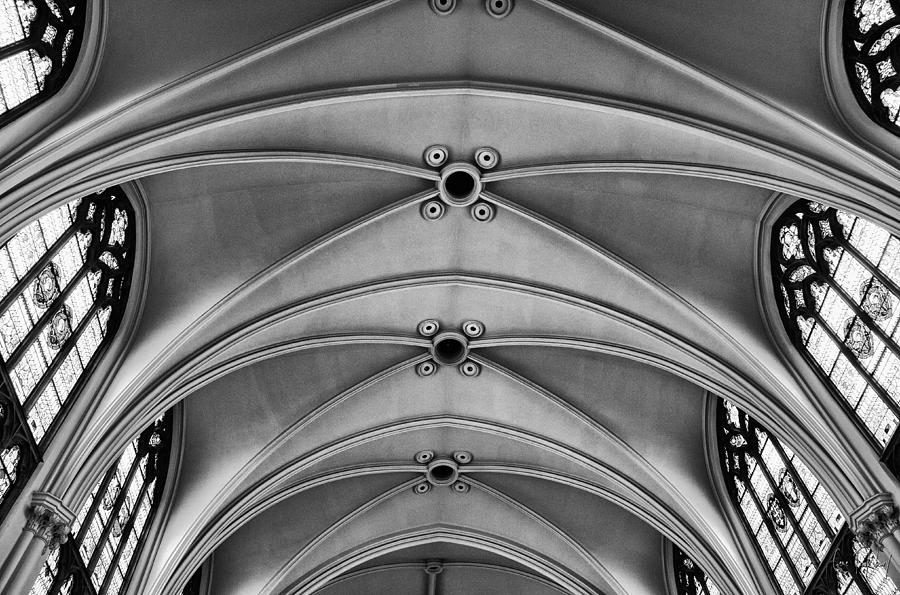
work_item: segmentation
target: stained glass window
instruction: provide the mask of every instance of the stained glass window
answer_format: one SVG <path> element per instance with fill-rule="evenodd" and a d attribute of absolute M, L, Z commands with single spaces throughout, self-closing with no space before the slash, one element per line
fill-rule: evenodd
<path fill-rule="evenodd" d="M 847 529 L 845 520 L 828 492 L 809 469 L 788 446 L 782 443 L 732 403 L 722 400 L 719 407 L 717 429 L 721 459 L 729 493 L 782 595 L 799 595 L 807 592 L 848 593 L 864 595 L 895 595 L 900 594 L 870 551 L 862 547 Z"/>
<path fill-rule="evenodd" d="M 678 595 L 722 595 L 722 592 L 696 563 L 679 548 L 673 545 L 673 557 L 676 586 Z"/>
<path fill-rule="evenodd" d="M 857 100 L 867 114 L 877 123 L 895 133 L 899 133 L 898 120 L 900 113 L 900 76 L 897 71 L 899 56 L 897 51 L 900 44 L 897 40 L 900 33 L 900 0 L 846 0 L 843 31 L 844 45 L 844 56 L 848 74 Z"/>
<path fill-rule="evenodd" d="M 879 449 L 885 449 L 894 434 L 900 418 L 900 327 L 900 239 L 879 226 L 842 210 L 807 201 L 799 201 L 784 213 L 774 226 L 772 256 L 776 296 L 784 323 L 793 342 L 834 390 Z"/>
<path fill-rule="evenodd" d="M 83 31 L 86 0 L 0 0 L 0 126 L 57 91 L 64 83 L 71 71 L 80 46 Z"/>
<path fill-rule="evenodd" d="M 155 422 L 127 446 L 119 459 L 96 484 L 78 512 L 68 541 L 48 557 L 29 595 L 117 595 L 123 591 L 133 570 L 133 565 L 160 499 L 168 467 L 171 442 L 171 411 Z"/>
<path fill-rule="evenodd" d="M 0 250 L 0 518 L 4 514 L 40 459 L 41 453 L 55 430 L 57 420 L 88 375 L 116 330 L 122 315 L 129 288 L 134 255 L 133 212 L 123 191 L 115 187 L 59 207 L 21 228 Z"/>

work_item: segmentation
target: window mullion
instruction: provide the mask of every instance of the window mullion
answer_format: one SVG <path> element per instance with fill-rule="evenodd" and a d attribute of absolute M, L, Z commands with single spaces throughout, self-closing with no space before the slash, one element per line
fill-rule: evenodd
<path fill-rule="evenodd" d="M 0 60 L 5 59 L 21 52 L 37 48 L 42 45 L 41 39 L 35 39 L 30 36 L 24 39 L 20 40 L 6 46 L 0 47 Z"/>

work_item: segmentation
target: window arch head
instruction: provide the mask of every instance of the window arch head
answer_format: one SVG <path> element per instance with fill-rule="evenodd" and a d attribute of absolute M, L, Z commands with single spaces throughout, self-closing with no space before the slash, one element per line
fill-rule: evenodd
<path fill-rule="evenodd" d="M 843 31 L 844 58 L 853 91 L 860 105 L 870 118 L 883 127 L 900 135 L 900 57 L 897 52 L 900 42 L 900 0 L 846 0 L 845 7 Z"/>
<path fill-rule="evenodd" d="M 0 125 L 5 124 L 58 91 L 66 81 L 72 69 L 80 47 L 84 27 L 86 0 L 0 0 Z"/>
<path fill-rule="evenodd" d="M 134 565 L 160 501 L 169 465 L 172 435 L 172 414 L 171 410 L 152 424 L 128 445 L 118 459 L 97 482 L 76 516 L 68 541 L 49 555 L 29 595 L 91 594 L 102 595 L 117 595 L 124 590 L 133 572 Z"/>
<path fill-rule="evenodd" d="M 830 494 L 800 458 L 787 446 L 732 403 L 721 399 L 718 407 L 716 431 L 722 468 L 728 493 L 754 543 L 755 547 L 782 595 L 799 595 L 803 593 L 871 593 L 894 595 L 900 593 L 877 562 L 874 555 L 855 539 Z"/>
<path fill-rule="evenodd" d="M 52 436 L 65 409 L 78 393 L 117 330 L 129 291 L 134 259 L 133 211 L 122 189 L 114 187 L 64 205 L 25 225 L 0 250 L 0 517 L 5 513 L 40 459 L 43 450 Z"/>
<path fill-rule="evenodd" d="M 673 544 L 672 548 L 673 566 L 677 595 L 722 595 L 722 591 L 717 586 L 695 562 L 677 546 Z"/>
<path fill-rule="evenodd" d="M 775 293 L 782 320 L 793 343 L 825 381 L 879 450 L 885 449 L 896 432 L 900 415 L 900 349 L 898 345 L 900 314 L 900 240 L 881 227 L 847 212 L 811 201 L 798 201 L 783 213 L 774 225 L 771 250 Z"/>

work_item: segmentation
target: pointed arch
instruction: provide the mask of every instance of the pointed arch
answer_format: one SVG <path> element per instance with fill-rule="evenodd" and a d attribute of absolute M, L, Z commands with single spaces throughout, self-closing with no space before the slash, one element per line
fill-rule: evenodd
<path fill-rule="evenodd" d="M 900 3 L 896 0 L 845 0 L 843 26 L 843 48 L 845 65 L 854 96 L 862 109 L 871 120 L 892 133 L 900 135 L 900 75 L 896 70 L 900 65 L 898 54 L 900 30 Z"/>
<path fill-rule="evenodd" d="M 781 595 L 798 595 L 808 593 L 858 593 L 862 595 L 894 595 L 900 592 L 877 562 L 873 553 L 863 547 L 849 530 L 843 514 L 837 507 L 831 495 L 790 447 L 784 444 L 731 402 L 720 398 L 716 419 L 716 429 L 721 467 L 730 501 L 737 510 L 747 533 Z"/>
<path fill-rule="evenodd" d="M 6 124 L 45 100 L 62 88 L 72 71 L 79 52 L 84 31 L 87 0 L 1 0 L 0 5 L 0 126 Z"/>
<path fill-rule="evenodd" d="M 0 249 L 0 518 L 4 516 L 40 461 L 69 405 L 73 402 L 118 330 L 129 292 L 135 255 L 134 212 L 122 188 L 113 187 L 54 209 L 19 229 Z"/>
<path fill-rule="evenodd" d="M 172 441 L 172 410 L 154 422 L 127 446 L 115 464 L 96 482 L 90 495 L 79 509 L 67 542 L 49 555 L 29 595 L 116 595 L 123 591 L 134 571 L 134 564 L 145 541 L 147 531 L 160 504 L 168 470 Z"/>
<path fill-rule="evenodd" d="M 675 544 L 670 544 L 671 556 L 671 569 L 674 576 L 674 590 L 676 595 L 722 595 L 722 591 L 718 587 L 699 565 L 689 556 Z"/>
<path fill-rule="evenodd" d="M 900 239 L 878 225 L 848 212 L 816 202 L 801 200 L 792 204 L 774 223 L 770 249 L 775 296 L 782 322 L 793 344 L 834 394 L 896 475 L 900 474 L 900 461 L 895 460 L 897 426 L 900 421 L 900 287 Z"/>

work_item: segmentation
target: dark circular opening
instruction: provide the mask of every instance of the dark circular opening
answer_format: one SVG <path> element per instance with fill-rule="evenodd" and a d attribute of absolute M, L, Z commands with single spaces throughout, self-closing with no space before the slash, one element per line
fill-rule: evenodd
<path fill-rule="evenodd" d="M 461 199 L 468 197 L 475 187 L 476 181 L 470 173 L 463 171 L 455 171 L 448 175 L 445 182 L 445 187 L 448 193 L 454 198 Z"/>
<path fill-rule="evenodd" d="M 455 469 L 448 465 L 435 465 L 431 470 L 432 477 L 437 481 L 447 481 L 451 479 L 454 475 Z"/>
<path fill-rule="evenodd" d="M 435 354 L 441 361 L 453 363 L 459 360 L 465 354 L 465 347 L 462 342 L 455 338 L 448 338 L 442 340 L 435 345 Z"/>

